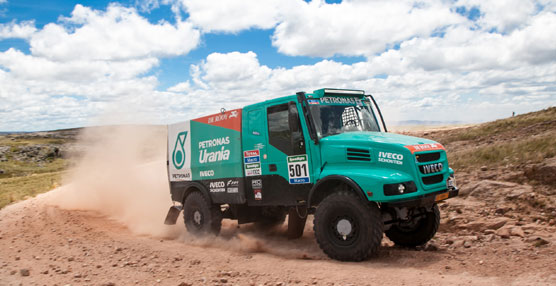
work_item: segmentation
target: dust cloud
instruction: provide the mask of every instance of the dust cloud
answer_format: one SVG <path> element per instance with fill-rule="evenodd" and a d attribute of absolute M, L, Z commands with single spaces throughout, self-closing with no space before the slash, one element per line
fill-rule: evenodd
<path fill-rule="evenodd" d="M 107 126 L 85 128 L 80 136 L 78 146 L 84 146 L 84 151 L 75 160 L 77 165 L 70 170 L 65 179 L 65 184 L 51 195 L 51 203 L 65 209 L 92 210 L 99 212 L 124 224 L 136 234 L 167 238 L 176 238 L 184 232 L 183 227 L 163 225 L 163 222 L 168 209 L 172 203 L 170 197 L 165 164 L 166 148 L 166 126 Z"/>
<path fill-rule="evenodd" d="M 249 224 L 239 227 L 235 221 L 224 220 L 221 235 L 199 238 L 188 234 L 183 223 L 183 217 L 179 217 L 176 225 L 168 226 L 163 223 L 169 207 L 172 205 L 167 178 L 166 163 L 166 126 L 109 126 L 84 129 L 79 139 L 78 146 L 84 146 L 84 151 L 75 159 L 76 164 L 66 176 L 64 185 L 50 193 L 47 199 L 50 204 L 69 210 L 90 210 L 98 212 L 123 224 L 135 234 L 182 241 L 187 244 L 205 248 L 216 248 L 245 253 L 269 253 L 277 256 L 302 259 L 320 259 L 324 257 L 315 242 L 309 221 L 304 237 L 298 240 L 289 241 L 286 236 L 286 225 L 267 231 L 262 231 Z"/>

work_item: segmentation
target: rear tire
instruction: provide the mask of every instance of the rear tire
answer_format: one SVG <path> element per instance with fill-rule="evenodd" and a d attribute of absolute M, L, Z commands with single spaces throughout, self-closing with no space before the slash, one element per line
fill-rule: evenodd
<path fill-rule="evenodd" d="M 424 216 L 419 221 L 412 223 L 414 225 L 392 225 L 384 234 L 397 245 L 407 247 L 414 247 L 426 244 L 434 236 L 438 229 L 440 221 L 440 213 L 437 205 L 435 204 L 430 211 L 426 212 Z"/>
<path fill-rule="evenodd" d="M 195 235 L 215 234 L 216 236 L 220 232 L 222 219 L 222 214 L 220 208 L 216 205 L 211 205 L 202 193 L 197 191 L 188 195 L 184 203 L 184 221 L 187 231 Z"/>
<path fill-rule="evenodd" d="M 380 212 L 376 204 L 364 202 L 352 192 L 348 191 L 340 191 L 327 196 L 320 204 L 317 209 L 314 216 L 314 230 L 317 241 L 320 247 L 330 258 L 342 261 L 361 261 L 365 259 L 370 255 L 376 254 L 381 243 L 383 235 L 383 224 Z"/>

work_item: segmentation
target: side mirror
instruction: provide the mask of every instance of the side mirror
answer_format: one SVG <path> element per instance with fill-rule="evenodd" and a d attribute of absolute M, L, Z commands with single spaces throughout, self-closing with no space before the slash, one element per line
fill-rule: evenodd
<path fill-rule="evenodd" d="M 288 118 L 289 128 L 292 133 L 295 132 L 300 132 L 299 128 L 300 124 L 299 117 L 296 104 L 293 102 L 289 102 L 288 109 Z"/>

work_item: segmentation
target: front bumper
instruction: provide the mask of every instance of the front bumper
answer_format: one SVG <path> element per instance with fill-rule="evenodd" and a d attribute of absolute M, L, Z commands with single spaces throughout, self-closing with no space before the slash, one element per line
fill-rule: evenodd
<path fill-rule="evenodd" d="M 440 201 L 457 196 L 459 192 L 459 189 L 455 188 L 453 189 L 448 189 L 428 194 L 418 197 L 406 200 L 384 203 L 381 205 L 388 207 L 425 207 L 430 206 L 439 201 Z"/>

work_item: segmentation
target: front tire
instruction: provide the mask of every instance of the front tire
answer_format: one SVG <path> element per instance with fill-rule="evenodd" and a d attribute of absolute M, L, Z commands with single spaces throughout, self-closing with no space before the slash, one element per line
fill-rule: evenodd
<path fill-rule="evenodd" d="M 430 211 L 425 212 L 419 220 L 415 218 L 408 222 L 404 223 L 400 223 L 391 226 L 391 228 L 385 232 L 386 236 L 397 245 L 407 247 L 414 247 L 426 244 L 434 236 L 438 229 L 440 221 L 440 213 L 437 205 L 435 204 Z"/>
<path fill-rule="evenodd" d="M 220 208 L 215 205 L 211 205 L 202 193 L 196 191 L 188 195 L 184 203 L 184 221 L 187 231 L 195 235 L 213 234 L 218 235 L 221 229 L 222 215 Z"/>
<path fill-rule="evenodd" d="M 361 261 L 365 259 L 370 255 L 376 254 L 381 243 L 383 232 L 383 225 L 380 212 L 376 204 L 364 202 L 352 192 L 344 191 L 340 191 L 332 194 L 325 198 L 318 207 L 315 213 L 314 220 L 314 230 L 317 241 L 320 247 L 330 258 L 342 261 Z"/>

